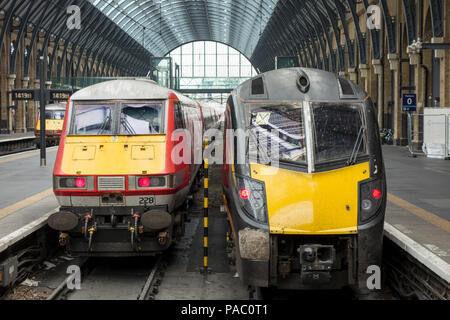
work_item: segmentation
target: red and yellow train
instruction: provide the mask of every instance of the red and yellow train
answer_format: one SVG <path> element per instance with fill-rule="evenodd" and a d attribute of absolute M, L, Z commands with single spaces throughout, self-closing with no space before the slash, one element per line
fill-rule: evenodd
<path fill-rule="evenodd" d="M 46 142 L 47 146 L 59 145 L 59 143 L 63 127 L 66 109 L 66 103 L 56 103 L 54 104 L 50 104 L 45 107 L 45 130 Z M 35 129 L 36 143 L 38 150 L 40 147 L 40 112 L 38 112 Z"/>
<path fill-rule="evenodd" d="M 161 87 L 152 81 L 139 79 L 125 79 L 105 82 L 82 89 L 72 95 L 68 103 L 65 121 L 53 174 L 54 192 L 60 205 L 60 210 L 49 218 L 50 227 L 60 231 L 60 241 L 70 252 L 81 255 L 113 256 L 152 255 L 163 251 L 168 248 L 175 238 L 183 233 L 185 216 L 180 210 L 174 210 L 183 204 L 192 187 L 197 181 L 197 175 L 202 164 L 203 139 L 204 131 L 215 125 L 218 118 L 214 110 L 169 89 Z"/>

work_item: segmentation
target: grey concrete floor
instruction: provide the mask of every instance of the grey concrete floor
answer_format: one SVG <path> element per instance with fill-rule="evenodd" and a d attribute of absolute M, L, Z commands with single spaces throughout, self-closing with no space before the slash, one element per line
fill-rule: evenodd
<path fill-rule="evenodd" d="M 20 208 L 6 215 L 0 215 L 0 238 L 13 232 L 56 208 L 58 204 L 50 189 L 52 188 L 52 176 L 53 168 L 56 157 L 56 147 L 47 148 L 47 167 L 40 167 L 40 159 L 39 150 L 31 151 L 23 153 L 0 157 L 0 211 L 23 201 L 42 192 L 48 191 L 48 196 L 40 197 L 35 201 L 30 200 L 25 207 Z"/>
<path fill-rule="evenodd" d="M 47 167 L 40 167 L 40 159 L 39 150 L 31 151 L 25 154 L 5 156 L 0 158 L 0 209 L 6 207 L 52 187 L 52 174 L 57 152 L 57 148 L 47 148 Z M 31 155 L 31 156 L 6 162 L 6 160 L 20 157 L 25 155 Z"/>
<path fill-rule="evenodd" d="M 406 148 L 391 146 L 384 146 L 383 153 L 387 176 L 387 180 L 388 192 L 393 194 L 426 210 L 430 211 L 444 219 L 450 220 L 450 161 L 428 158 L 420 156 L 416 158 L 410 157 Z"/>
<path fill-rule="evenodd" d="M 450 235 L 448 229 L 448 222 L 450 218 L 450 161 L 420 157 L 412 158 L 406 148 L 391 146 L 383 146 L 383 153 L 387 178 L 387 189 L 389 193 L 427 211 L 427 217 L 413 212 L 406 207 L 392 201 L 387 202 L 386 221 L 406 235 L 440 257 L 450 264 Z M 433 216 L 439 217 L 434 220 Z"/>

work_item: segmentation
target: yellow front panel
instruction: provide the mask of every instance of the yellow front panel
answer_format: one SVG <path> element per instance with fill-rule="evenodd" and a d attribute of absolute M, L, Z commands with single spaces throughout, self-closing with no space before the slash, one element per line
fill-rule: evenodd
<path fill-rule="evenodd" d="M 88 146 L 75 146 L 73 151 L 72 154 L 72 160 L 94 160 L 95 158 L 96 145 L 90 145 Z"/>
<path fill-rule="evenodd" d="M 60 130 L 60 132 L 63 128 L 64 120 L 60 120 L 46 119 L 46 131 L 48 130 L 55 131 Z M 36 130 L 40 130 L 40 120 L 37 121 Z"/>
<path fill-rule="evenodd" d="M 132 159 L 135 160 L 153 160 L 154 158 L 154 147 L 151 145 L 134 145 L 136 146 L 132 146 Z"/>
<path fill-rule="evenodd" d="M 70 175 L 74 174 L 89 175 L 117 175 L 121 174 L 125 175 L 142 174 L 157 174 L 163 172 L 165 168 L 166 148 L 166 135 L 149 135 L 147 136 L 67 136 L 65 140 L 64 152 L 62 162 L 62 171 L 66 174 Z"/>
<path fill-rule="evenodd" d="M 276 234 L 346 234 L 357 233 L 358 201 L 358 182 L 370 178 L 368 162 L 331 171 L 312 174 L 292 171 L 279 168 L 275 175 L 272 168 L 255 163 L 251 164 L 252 178 L 265 182 L 270 228 L 270 232 Z"/>

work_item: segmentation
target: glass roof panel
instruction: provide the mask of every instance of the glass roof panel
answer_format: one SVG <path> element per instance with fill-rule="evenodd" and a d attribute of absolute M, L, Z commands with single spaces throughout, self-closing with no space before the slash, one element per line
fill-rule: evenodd
<path fill-rule="evenodd" d="M 273 12 L 278 0 L 249 0 L 243 1 L 221 0 L 200 0 L 194 1 L 172 0 L 88 0 L 102 12 L 137 41 L 145 46 L 150 53 L 156 56 L 162 56 L 186 42 L 202 40 L 208 40 L 222 42 L 234 48 L 246 56 L 251 57 L 261 35 Z"/>

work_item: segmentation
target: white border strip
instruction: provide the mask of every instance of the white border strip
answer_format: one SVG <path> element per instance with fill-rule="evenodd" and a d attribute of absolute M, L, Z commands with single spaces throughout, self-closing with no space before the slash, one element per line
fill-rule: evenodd
<path fill-rule="evenodd" d="M 391 240 L 408 253 L 437 275 L 449 283 L 450 281 L 450 265 L 439 257 L 421 245 L 407 236 L 391 225 L 385 221 L 384 228 L 384 234 Z"/>
<path fill-rule="evenodd" d="M 14 141 L 31 140 L 36 138 L 36 136 L 35 135 L 31 136 L 30 134 L 30 136 L 26 136 L 14 138 L 0 138 L 0 143 L 2 143 Z"/>
<path fill-rule="evenodd" d="M 31 149 L 33 150 L 21 151 L 23 152 L 12 153 L 0 156 L 0 160 L 3 159 L 11 158 L 17 156 L 23 155 L 24 154 L 33 153 L 33 152 L 37 154 L 35 155 L 39 155 L 40 149 Z M 58 146 L 52 146 L 46 148 L 47 151 L 51 151 L 58 148 Z M 34 156 L 33 154 L 32 156 Z"/>
<path fill-rule="evenodd" d="M 39 218 L 26 225 L 19 229 L 0 239 L 0 253 L 17 242 L 23 239 L 30 234 L 44 226 L 47 222 L 48 217 L 59 209 L 59 206 L 51 211 L 45 214 Z"/>

